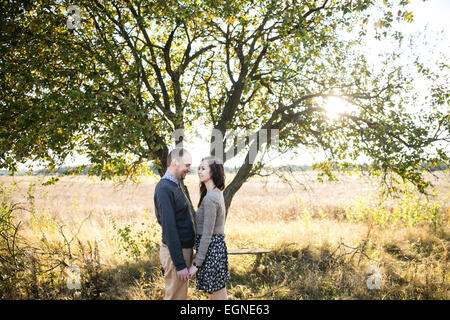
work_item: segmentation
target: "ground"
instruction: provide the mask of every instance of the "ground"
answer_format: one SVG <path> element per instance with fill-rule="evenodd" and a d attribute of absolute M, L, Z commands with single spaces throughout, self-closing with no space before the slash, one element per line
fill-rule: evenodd
<path fill-rule="evenodd" d="M 448 173 L 438 173 L 439 179 L 429 176 L 436 184 L 437 194 L 426 199 L 411 191 L 401 199 L 379 198 L 377 180 L 364 176 L 339 174 L 340 181 L 319 183 L 314 172 L 301 172 L 288 177 L 289 184 L 276 176 L 251 178 L 237 193 L 228 212 L 225 230 L 228 249 L 251 248 L 269 248 L 273 253 L 263 255 L 260 265 L 254 266 L 255 255 L 229 256 L 231 279 L 227 287 L 229 299 L 449 299 L 449 252 L 450 247 L 449 204 L 450 179 Z M 20 234 L 23 240 L 23 259 L 42 267 L 37 271 L 28 266 L 0 292 L 3 297 L 19 298 L 102 299 L 161 299 L 164 294 L 164 286 L 158 258 L 158 247 L 160 243 L 160 228 L 155 221 L 153 205 L 154 178 L 143 178 L 140 184 L 129 183 L 118 187 L 112 182 L 81 176 L 64 177 L 54 185 L 42 186 L 49 177 L 37 176 L 6 177 L 0 177 L 3 194 L 10 192 L 8 202 L 21 202 L 25 210 L 15 210 L 15 221 L 20 223 Z M 67 289 L 68 265 L 78 266 L 81 290 Z M 187 175 L 186 183 L 195 207 L 199 198 L 198 178 L 194 175 Z M 378 270 L 381 280 L 379 288 L 369 288 L 370 268 Z M 206 299 L 205 295 L 195 290 L 195 283 L 191 281 L 188 297 L 194 299 Z M 231 180 L 233 174 L 227 174 L 227 181 Z"/>

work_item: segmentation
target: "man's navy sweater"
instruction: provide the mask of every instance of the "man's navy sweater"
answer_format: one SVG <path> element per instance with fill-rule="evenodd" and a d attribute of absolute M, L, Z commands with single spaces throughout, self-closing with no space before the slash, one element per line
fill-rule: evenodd
<path fill-rule="evenodd" d="M 161 179 L 156 186 L 154 194 L 155 213 L 158 222 L 162 228 L 162 243 L 168 247 L 173 263 L 177 271 L 181 270 L 188 267 L 185 262 L 181 248 L 193 248 L 195 240 L 194 231 L 191 220 L 189 210 L 189 204 L 187 199 L 178 185 L 172 181 L 165 179 Z"/>

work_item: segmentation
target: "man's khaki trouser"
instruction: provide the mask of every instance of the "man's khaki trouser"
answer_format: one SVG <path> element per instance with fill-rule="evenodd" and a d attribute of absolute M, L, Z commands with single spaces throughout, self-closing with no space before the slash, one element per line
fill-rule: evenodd
<path fill-rule="evenodd" d="M 188 280 L 185 281 L 178 278 L 176 269 L 172 261 L 169 251 L 167 247 L 162 245 L 160 248 L 160 260 L 164 270 L 165 291 L 165 295 L 164 300 L 187 300 L 188 284 Z M 193 249 L 191 248 L 186 249 L 182 249 L 185 261 L 188 268 L 191 266 L 193 253 Z"/>

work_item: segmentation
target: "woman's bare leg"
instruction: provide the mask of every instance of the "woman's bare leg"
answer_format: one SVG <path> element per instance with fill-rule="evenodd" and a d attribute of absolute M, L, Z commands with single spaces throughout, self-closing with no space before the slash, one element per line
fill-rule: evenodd
<path fill-rule="evenodd" d="M 216 291 L 209 295 L 209 299 L 212 300 L 228 300 L 227 295 L 226 288 L 223 288 L 223 289 Z"/>

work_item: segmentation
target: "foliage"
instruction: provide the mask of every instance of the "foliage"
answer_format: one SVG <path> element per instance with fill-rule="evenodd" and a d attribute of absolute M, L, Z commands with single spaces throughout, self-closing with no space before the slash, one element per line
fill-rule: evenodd
<path fill-rule="evenodd" d="M 39 299 L 74 298 L 78 292 L 82 298 L 94 299 L 98 297 L 104 284 L 101 278 L 102 269 L 96 241 L 93 246 L 89 241 L 83 244 L 78 238 L 76 233 L 69 241 L 61 225 L 57 231 L 56 222 L 42 214 L 37 214 L 34 202 L 34 184 L 30 182 L 27 192 L 28 203 L 19 203 L 12 200 L 11 193 L 17 191 L 15 183 L 6 188 L 1 183 L 0 188 L 1 205 L 0 210 L 0 273 L 1 277 L 0 286 L 0 299 Z M 41 238 L 32 244 L 22 234 L 20 228 L 22 224 L 16 221 L 19 211 L 28 211 L 31 216 L 30 226 L 36 234 L 41 234 Z M 67 285 L 67 268 L 73 266 L 80 266 L 80 291 L 70 290 Z M 60 241 L 48 241 L 45 234 L 53 234 L 59 231 Z M 77 240 L 78 250 L 73 247 L 73 240 Z"/>
<path fill-rule="evenodd" d="M 140 261 L 144 257 L 149 257 L 156 246 L 157 225 L 154 221 L 147 224 L 144 222 L 140 223 L 143 230 L 136 231 L 136 225 L 126 225 L 121 228 L 117 226 L 115 222 L 113 222 L 113 229 L 116 233 L 113 237 L 119 245 L 118 253 L 124 253 L 128 259 L 132 259 L 136 262 Z M 149 218 L 146 214 L 144 217 L 149 223 Z"/>
<path fill-rule="evenodd" d="M 448 103 L 448 84 L 448 64 L 442 63 L 440 72 L 427 74 L 429 67 L 418 59 L 416 66 L 421 74 L 440 78 L 426 103 L 430 110 L 423 122 L 418 121 L 408 112 L 411 78 L 403 69 L 397 52 L 390 53 L 380 65 L 372 66 L 360 50 L 363 39 L 374 26 L 367 22 L 374 11 L 380 16 L 375 26 L 376 38 L 403 39 L 392 27 L 395 23 L 412 21 L 412 14 L 405 10 L 406 0 L 386 1 L 378 7 L 370 0 L 281 1 L 277 0 L 170 1 L 156 0 L 148 2 L 128 0 L 92 1 L 45 0 L 38 2 L 7 1 L 1 3 L 0 84 L 0 166 L 16 172 L 17 164 L 29 160 L 38 161 L 53 170 L 74 152 L 85 155 L 93 166 L 88 172 L 108 179 L 118 176 L 133 178 L 149 170 L 148 161 L 163 175 L 169 146 L 182 140 L 171 136 L 178 129 L 191 130 L 196 121 L 221 133 L 224 139 L 217 138 L 218 148 L 233 150 L 237 147 L 237 139 L 231 141 L 225 138 L 232 130 L 240 134 L 278 128 L 280 153 L 301 146 L 326 152 L 327 160 L 316 167 L 331 177 L 330 167 L 335 164 L 345 169 L 363 153 L 372 160 L 370 171 L 379 176 L 391 171 L 414 183 L 422 193 L 429 184 L 417 169 L 424 161 L 448 163 L 448 154 L 436 142 L 448 142 L 450 120 L 445 109 Z M 263 152 L 271 148 L 271 142 L 259 146 L 256 160 L 251 163 L 251 147 L 255 140 L 246 139 L 241 154 L 245 160 L 224 192 L 227 208 L 243 183 L 263 169 Z M 357 106 L 358 112 L 345 113 L 335 120 L 328 118 L 323 104 L 329 97 L 339 97 Z M 69 5 L 76 5 L 81 12 L 80 28 L 68 28 Z M 203 136 L 214 152 L 213 136 Z M 427 148 L 436 149 L 433 155 Z"/>
<path fill-rule="evenodd" d="M 4 187 L 2 182 L 0 186 L 0 196 L 1 200 L 0 215 L 0 272 L 2 281 L 0 283 L 0 297 L 4 299 L 14 299 L 23 297 L 32 298 L 43 298 L 52 296 L 60 283 L 57 278 L 57 275 L 53 268 L 48 269 L 46 265 L 41 263 L 38 258 L 40 250 L 27 244 L 20 231 L 21 223 L 16 222 L 16 215 L 18 211 L 27 210 L 25 204 L 14 202 L 11 198 L 12 191 L 16 191 L 16 184 L 11 184 L 8 189 Z M 34 201 L 30 196 L 32 189 L 32 183 L 28 190 L 29 200 Z M 32 210 L 33 206 L 28 206 Z"/>
<path fill-rule="evenodd" d="M 376 225 L 401 225 L 413 227 L 421 223 L 426 223 L 436 230 L 445 220 L 444 214 L 445 204 L 440 201 L 433 199 L 439 192 L 435 190 L 429 198 L 417 193 L 413 186 L 409 183 L 404 183 L 399 187 L 402 192 L 397 198 L 380 188 L 378 200 L 374 201 L 364 196 L 358 197 L 355 201 L 346 208 L 345 213 L 347 219 L 356 222 L 372 223 Z M 393 205 L 388 205 L 394 201 Z"/>

